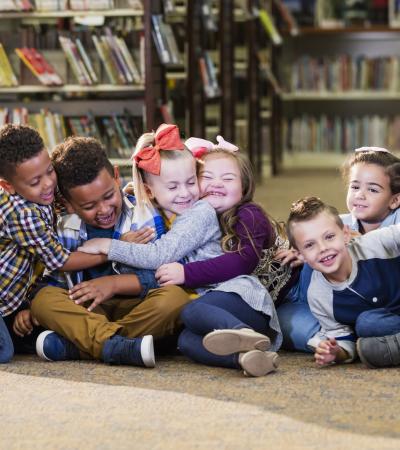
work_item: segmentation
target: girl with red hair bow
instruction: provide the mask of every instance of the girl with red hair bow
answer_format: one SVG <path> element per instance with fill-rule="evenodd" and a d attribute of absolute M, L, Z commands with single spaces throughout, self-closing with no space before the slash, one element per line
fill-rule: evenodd
<path fill-rule="evenodd" d="M 133 181 L 138 208 L 145 210 L 145 206 L 152 204 L 161 210 L 167 221 L 172 222 L 170 230 L 156 241 L 148 244 L 137 244 L 107 239 L 97 239 L 87 242 L 80 250 L 95 253 L 101 252 L 108 255 L 108 259 L 143 269 L 157 269 L 163 264 L 178 261 L 191 262 L 212 259 L 222 255 L 220 227 L 214 205 L 205 200 L 199 200 L 199 190 L 196 171 L 196 161 L 191 152 L 184 146 L 179 137 L 179 131 L 175 125 L 164 125 L 154 133 L 145 133 L 138 141 L 134 156 Z M 265 375 L 276 368 L 277 353 L 264 351 L 270 348 L 274 350 L 278 349 L 281 341 L 281 335 L 272 299 L 257 277 L 245 274 L 221 283 L 213 283 L 205 288 L 199 286 L 196 293 L 220 297 L 224 297 L 225 301 L 231 301 L 256 315 L 257 331 L 251 330 L 252 326 L 239 321 L 252 343 L 256 338 L 257 346 L 242 351 L 236 350 L 223 357 L 214 355 L 215 359 L 211 364 L 226 367 L 243 369 L 247 374 L 255 376 Z M 257 312 L 253 305 L 263 310 Z M 229 328 L 224 321 L 225 326 L 217 328 Z"/>

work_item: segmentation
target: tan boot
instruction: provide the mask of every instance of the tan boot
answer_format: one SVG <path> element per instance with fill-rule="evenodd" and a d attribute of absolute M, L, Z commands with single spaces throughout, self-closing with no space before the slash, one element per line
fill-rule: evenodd
<path fill-rule="evenodd" d="M 203 346 L 210 352 L 217 355 L 226 355 L 240 352 L 244 352 L 257 349 L 258 350 L 264 351 L 269 349 L 271 345 L 268 337 L 249 328 L 244 328 L 240 329 L 230 329 L 216 330 L 207 334 L 203 339 Z"/>

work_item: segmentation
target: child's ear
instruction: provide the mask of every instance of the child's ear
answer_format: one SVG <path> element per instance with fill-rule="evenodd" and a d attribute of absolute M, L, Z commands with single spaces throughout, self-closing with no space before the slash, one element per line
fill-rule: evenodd
<path fill-rule="evenodd" d="M 114 172 L 114 177 L 119 186 L 120 188 L 122 183 L 122 181 L 121 180 L 119 167 L 116 165 L 115 164 L 113 168 Z"/>
<path fill-rule="evenodd" d="M 344 225 L 343 228 L 344 239 L 346 244 L 348 244 L 350 241 L 352 237 L 351 231 L 349 226 L 348 225 Z"/>
<path fill-rule="evenodd" d="M 147 195 L 150 200 L 153 200 L 154 198 L 154 194 L 152 188 L 146 183 L 144 183 L 144 187 Z"/>
<path fill-rule="evenodd" d="M 393 195 L 390 202 L 389 207 L 392 210 L 396 210 L 400 205 L 400 193 Z"/>
<path fill-rule="evenodd" d="M 7 180 L 0 178 L 0 187 L 4 188 L 3 189 L 11 194 L 15 194 L 16 192 L 12 184 L 7 181 Z"/>

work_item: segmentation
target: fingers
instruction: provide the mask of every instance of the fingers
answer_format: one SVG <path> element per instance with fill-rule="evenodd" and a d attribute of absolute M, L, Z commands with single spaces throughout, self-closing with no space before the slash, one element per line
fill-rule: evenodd
<path fill-rule="evenodd" d="M 30 319 L 30 315 L 29 311 L 22 311 L 15 317 L 13 325 L 13 329 L 16 334 L 21 337 L 32 332 L 33 326 Z"/>
<path fill-rule="evenodd" d="M 155 236 L 155 231 L 153 228 L 149 227 L 145 227 L 141 229 L 136 231 L 131 231 L 124 234 L 121 238 L 122 240 L 135 243 L 141 244 L 145 244 L 151 241 Z"/>
<path fill-rule="evenodd" d="M 77 251 L 84 252 L 82 253 L 95 254 L 100 254 L 101 252 L 96 248 L 89 246 L 81 246 L 77 248 Z"/>

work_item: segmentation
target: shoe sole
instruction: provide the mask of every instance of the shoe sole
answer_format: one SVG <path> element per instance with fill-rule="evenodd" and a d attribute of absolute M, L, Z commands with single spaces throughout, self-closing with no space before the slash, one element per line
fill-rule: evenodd
<path fill-rule="evenodd" d="M 144 366 L 150 368 L 154 368 L 155 366 L 155 360 L 154 349 L 153 336 L 151 335 L 147 335 L 142 338 L 142 339 L 140 351 Z"/>
<path fill-rule="evenodd" d="M 42 360 L 54 362 L 55 361 L 51 359 L 46 356 L 43 349 L 44 347 L 44 341 L 47 336 L 52 333 L 54 332 L 50 330 L 46 330 L 39 334 L 36 341 L 36 352 L 37 354 Z"/>
<path fill-rule="evenodd" d="M 210 352 L 217 355 L 226 355 L 239 352 L 246 352 L 252 350 L 256 350 L 265 351 L 269 349 L 271 345 L 269 338 L 259 333 L 252 331 L 226 329 L 228 330 L 216 330 L 207 334 L 203 339 L 203 346 Z"/>
<path fill-rule="evenodd" d="M 360 345 L 359 343 L 360 339 L 357 339 L 356 343 L 356 347 L 358 355 L 362 363 L 368 367 L 368 368 L 373 369 L 377 369 L 378 367 L 371 365 L 363 355 L 361 350 Z"/>
<path fill-rule="evenodd" d="M 279 365 L 279 356 L 274 352 L 268 352 L 256 350 L 252 350 L 240 356 L 240 364 L 243 370 L 245 375 L 250 376 L 257 377 L 264 376 L 271 372 L 276 370 Z"/>

